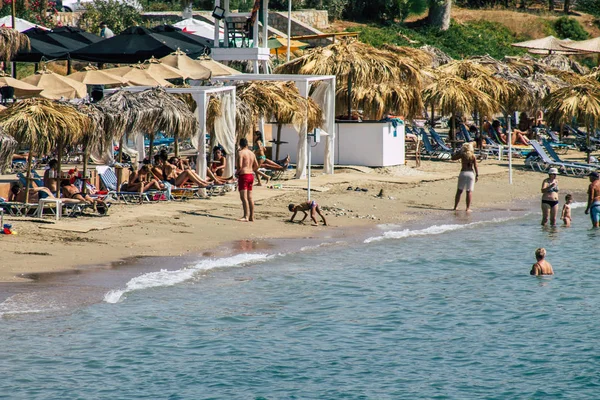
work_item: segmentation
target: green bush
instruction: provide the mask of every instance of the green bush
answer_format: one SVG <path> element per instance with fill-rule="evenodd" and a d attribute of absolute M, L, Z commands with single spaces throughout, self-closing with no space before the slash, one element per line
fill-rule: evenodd
<path fill-rule="evenodd" d="M 574 19 L 566 17 L 561 17 L 554 22 L 554 29 L 556 33 L 559 38 L 564 39 L 568 38 L 574 40 L 584 40 L 588 38 L 588 34 L 578 21 Z"/>
<path fill-rule="evenodd" d="M 142 21 L 140 13 L 133 7 L 117 0 L 94 0 L 90 3 L 85 3 L 85 10 L 80 19 L 78 24 L 82 27 L 91 32 L 100 32 L 100 23 L 106 22 L 107 26 L 116 34 L 118 34 L 128 27 L 135 25 L 139 25 Z"/>
<path fill-rule="evenodd" d="M 448 31 L 440 31 L 436 29 L 425 27 L 412 29 L 402 24 L 396 24 L 392 26 L 382 28 L 371 25 L 363 28 L 354 28 L 353 31 L 360 31 L 360 40 L 376 47 L 380 47 L 387 43 L 405 46 L 419 47 L 426 44 L 439 48 L 450 56 L 457 59 L 468 57 L 474 55 L 483 55 L 488 54 L 495 58 L 501 58 L 506 55 L 515 55 L 522 54 L 525 50 L 513 47 L 511 43 L 528 39 L 521 37 L 517 37 L 507 28 L 492 22 L 482 21 L 458 24 L 453 21 Z M 417 42 L 411 44 L 408 39 Z"/>
<path fill-rule="evenodd" d="M 160 2 L 153 2 L 146 6 L 144 6 L 144 10 L 151 11 L 168 11 L 175 10 L 179 11 L 180 6 L 179 3 L 176 6 L 172 3 L 163 2 L 159 1 Z"/>
<path fill-rule="evenodd" d="M 575 7 L 576 10 L 579 11 L 594 15 L 595 16 L 600 17 L 600 1 L 596 0 L 577 0 Z"/>

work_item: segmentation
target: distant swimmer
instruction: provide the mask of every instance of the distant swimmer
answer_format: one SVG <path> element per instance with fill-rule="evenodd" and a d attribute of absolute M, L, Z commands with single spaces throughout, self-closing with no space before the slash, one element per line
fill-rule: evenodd
<path fill-rule="evenodd" d="M 600 225 L 600 185 L 599 174 L 596 172 L 591 172 L 589 175 L 590 184 L 588 188 L 588 200 L 586 209 L 584 214 L 590 214 L 592 224 L 594 228 L 598 228 Z"/>
<path fill-rule="evenodd" d="M 300 222 L 302 222 L 306 219 L 308 215 L 306 211 L 310 211 L 310 215 L 314 226 L 317 226 L 318 224 L 316 217 L 317 213 L 320 216 L 323 222 L 323 225 L 328 225 L 325 218 L 321 211 L 321 209 L 318 204 L 314 201 L 308 201 L 297 205 L 293 204 L 289 204 L 288 207 L 289 211 L 294 213 L 293 214 L 289 222 L 293 222 L 298 212 L 303 212 L 304 216 Z"/>
<path fill-rule="evenodd" d="M 570 227 L 571 225 L 571 205 L 573 201 L 572 196 L 571 194 L 567 194 L 565 197 L 565 203 L 562 210 L 561 219 L 566 227 Z"/>
<path fill-rule="evenodd" d="M 539 276 L 540 275 L 554 275 L 553 269 L 550 263 L 545 260 L 546 252 L 545 248 L 538 248 L 535 252 L 537 262 L 533 265 L 529 275 Z"/>

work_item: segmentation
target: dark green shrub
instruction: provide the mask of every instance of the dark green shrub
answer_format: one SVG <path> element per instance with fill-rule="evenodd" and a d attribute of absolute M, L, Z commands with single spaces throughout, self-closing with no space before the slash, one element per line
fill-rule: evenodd
<path fill-rule="evenodd" d="M 579 11 L 594 15 L 595 16 L 600 17 L 600 1 L 596 0 L 577 0 L 575 7 L 576 10 Z"/>
<path fill-rule="evenodd" d="M 180 6 L 178 2 L 177 5 L 173 5 L 172 3 L 168 3 L 159 1 L 157 2 L 151 2 L 148 6 L 144 6 L 144 10 L 149 11 L 168 11 L 175 10 L 179 11 Z"/>
<path fill-rule="evenodd" d="M 561 17 L 554 22 L 554 29 L 556 33 L 559 38 L 564 39 L 568 38 L 574 40 L 583 40 L 587 39 L 589 35 L 577 20 L 571 18 L 565 17 Z"/>

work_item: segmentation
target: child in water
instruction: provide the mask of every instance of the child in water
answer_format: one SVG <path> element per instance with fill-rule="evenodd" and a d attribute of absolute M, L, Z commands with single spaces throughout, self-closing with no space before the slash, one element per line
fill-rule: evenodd
<path fill-rule="evenodd" d="M 566 227 L 570 227 L 571 225 L 571 208 L 570 204 L 572 203 L 572 195 L 568 193 L 565 197 L 565 203 L 562 210 L 561 219 Z"/>
<path fill-rule="evenodd" d="M 303 222 L 306 219 L 308 215 L 306 211 L 310 211 L 310 215 L 314 226 L 318 225 L 316 218 L 316 213 L 320 216 L 323 222 L 323 225 L 327 225 L 326 219 L 322 213 L 320 208 L 318 204 L 314 201 L 308 201 L 297 205 L 293 204 L 289 204 L 288 207 L 289 211 L 294 213 L 293 214 L 289 222 L 293 222 L 296 215 L 299 211 L 304 212 L 304 218 L 299 222 Z"/>

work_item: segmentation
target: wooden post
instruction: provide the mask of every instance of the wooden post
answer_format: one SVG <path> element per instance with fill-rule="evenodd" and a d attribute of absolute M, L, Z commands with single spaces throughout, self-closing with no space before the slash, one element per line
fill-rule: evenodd
<path fill-rule="evenodd" d="M 275 144 L 277 145 L 275 157 L 275 161 L 277 161 L 279 160 L 280 148 L 281 140 L 281 136 L 282 124 L 280 123 L 278 123 L 277 128 L 277 137 L 276 142 Z"/>
<path fill-rule="evenodd" d="M 119 143 L 118 163 L 122 163 L 123 145 L 124 139 L 124 135 L 120 137 Z"/>
<path fill-rule="evenodd" d="M 153 150 L 154 138 L 154 134 L 150 134 L 149 137 L 149 147 L 148 158 L 150 162 L 151 164 L 153 160 Z"/>
<path fill-rule="evenodd" d="M 58 145 L 59 145 L 58 152 L 57 163 L 58 161 L 57 172 L 57 188 L 56 197 L 60 199 L 60 192 L 61 190 L 60 185 L 62 180 L 61 177 L 62 157 L 63 149 L 63 145 L 62 140 L 59 140 Z"/>
<path fill-rule="evenodd" d="M 175 134 L 174 137 L 174 153 L 175 157 L 179 157 L 179 144 L 178 139 L 179 141 L 178 134 Z"/>
<path fill-rule="evenodd" d="M 82 171 L 83 177 L 83 182 L 81 191 L 83 196 L 85 197 L 87 188 L 86 182 L 88 158 L 88 147 L 87 142 L 85 145 L 84 143 L 83 155 L 84 159 L 83 160 L 83 173 Z"/>

